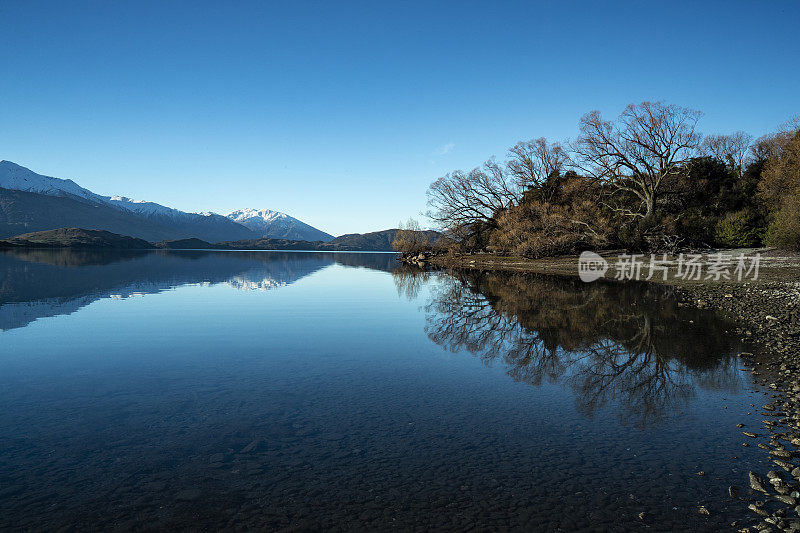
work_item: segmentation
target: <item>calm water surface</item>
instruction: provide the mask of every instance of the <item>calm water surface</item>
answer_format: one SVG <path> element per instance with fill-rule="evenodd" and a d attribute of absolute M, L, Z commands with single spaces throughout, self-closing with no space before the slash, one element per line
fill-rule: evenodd
<path fill-rule="evenodd" d="M 680 308 L 666 291 L 637 285 L 586 284 L 557 278 L 481 273 L 458 276 L 414 272 L 397 266 L 393 255 L 278 252 L 194 252 L 113 254 L 93 252 L 34 251 L 0 256 L 0 530 L 102 529 L 243 530 L 431 530 L 718 530 L 747 515 L 746 502 L 728 497 L 728 485 L 746 488 L 747 470 L 768 470 L 768 457 L 755 446 L 746 448 L 737 422 L 758 428 L 760 418 L 750 405 L 762 401 L 736 355 L 745 349 L 729 331 L 731 326 L 709 312 Z M 711 516 L 696 512 L 704 504 Z"/>

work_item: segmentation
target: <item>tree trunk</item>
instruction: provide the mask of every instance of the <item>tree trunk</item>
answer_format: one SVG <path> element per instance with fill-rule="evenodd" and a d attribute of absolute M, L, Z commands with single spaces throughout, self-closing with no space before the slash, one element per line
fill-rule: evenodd
<path fill-rule="evenodd" d="M 646 207 L 645 218 L 649 218 L 653 215 L 654 211 L 655 199 L 655 194 L 651 193 L 646 195 L 645 206 Z"/>

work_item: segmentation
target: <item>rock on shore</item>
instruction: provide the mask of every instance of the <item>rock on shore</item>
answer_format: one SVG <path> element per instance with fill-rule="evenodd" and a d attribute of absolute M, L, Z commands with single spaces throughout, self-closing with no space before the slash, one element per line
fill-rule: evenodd
<path fill-rule="evenodd" d="M 678 288 L 683 305 L 714 308 L 728 315 L 739 323 L 739 333 L 760 348 L 757 354 L 741 354 L 753 368 L 753 379 L 773 391 L 763 407 L 764 432 L 744 432 L 744 436 L 766 436 L 768 443 L 758 444 L 769 452 L 773 463 L 781 470 L 768 471 L 766 478 L 754 472 L 749 472 L 749 487 L 756 493 L 768 499 L 748 506 L 761 522 L 754 528 L 761 532 L 774 530 L 800 532 L 800 433 L 800 282 L 776 282 L 733 284 L 709 284 Z"/>

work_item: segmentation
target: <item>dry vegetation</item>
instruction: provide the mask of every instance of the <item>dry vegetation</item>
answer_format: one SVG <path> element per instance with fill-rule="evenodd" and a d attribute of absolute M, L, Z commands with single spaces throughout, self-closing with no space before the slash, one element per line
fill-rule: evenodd
<path fill-rule="evenodd" d="M 800 250 L 800 125 L 796 120 L 755 141 L 745 132 L 704 137 L 696 130 L 702 115 L 699 111 L 659 102 L 645 102 L 627 107 L 616 120 L 606 120 L 595 110 L 580 119 L 580 135 L 572 142 L 560 143 L 541 138 L 514 145 L 502 163 L 493 158 L 477 168 L 467 171 L 456 170 L 434 181 L 428 191 L 429 217 L 440 226 L 449 240 L 439 246 L 454 253 L 487 253 L 534 258 L 576 253 L 585 250 L 677 251 L 683 249 L 754 247 L 766 245 Z M 394 244 L 398 251 L 418 253 L 431 248 L 406 234 Z"/>

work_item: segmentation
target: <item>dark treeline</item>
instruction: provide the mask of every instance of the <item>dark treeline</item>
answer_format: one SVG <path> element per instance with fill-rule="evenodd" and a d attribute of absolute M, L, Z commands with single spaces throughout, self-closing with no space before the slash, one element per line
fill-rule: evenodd
<path fill-rule="evenodd" d="M 697 130 L 701 112 L 660 102 L 629 105 L 616 120 L 605 120 L 596 110 L 581 117 L 579 135 L 574 141 L 561 143 L 541 138 L 519 143 L 510 149 L 504 162 L 493 158 L 471 171 L 456 170 L 435 181 L 428 190 L 429 217 L 440 225 L 450 239 L 446 246 L 453 250 L 467 252 L 484 251 L 533 257 L 573 253 L 587 249 L 675 250 L 681 248 L 772 246 L 800 249 L 800 124 L 796 121 L 754 141 L 747 133 L 702 136 Z"/>

